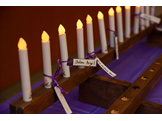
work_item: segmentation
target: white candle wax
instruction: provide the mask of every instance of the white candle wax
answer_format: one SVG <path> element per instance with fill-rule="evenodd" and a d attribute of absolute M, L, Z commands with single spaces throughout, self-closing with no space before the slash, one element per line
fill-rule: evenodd
<path fill-rule="evenodd" d="M 88 53 L 94 52 L 94 43 L 93 34 L 93 30 L 92 19 L 90 15 L 87 15 L 87 19 L 86 17 L 87 23 L 86 22 L 87 28 L 87 35 L 88 49 Z"/>
<path fill-rule="evenodd" d="M 26 47 L 26 43 L 24 39 L 22 38 L 20 38 L 18 45 L 19 49 L 18 51 L 19 55 L 19 59 L 20 69 L 21 79 L 22 93 L 23 101 L 28 102 L 32 100 L 32 94 L 31 89 L 30 76 L 29 67 L 28 56 L 28 52 Z M 22 47 L 24 48 L 21 48 Z"/>
<path fill-rule="evenodd" d="M 117 6 L 116 9 L 117 13 L 116 11 L 117 18 L 117 22 L 118 34 L 119 42 L 121 42 L 122 44 L 123 40 L 123 30 L 122 17 L 122 11 L 120 6 Z"/>
<path fill-rule="evenodd" d="M 114 31 L 115 31 L 115 27 L 114 16 L 114 12 L 113 8 L 110 8 L 109 13 L 109 29 L 113 30 Z M 110 31 L 110 47 L 113 47 L 111 48 L 115 47 L 114 33 L 115 32 Z"/>
<path fill-rule="evenodd" d="M 139 17 L 137 16 L 133 17 L 135 18 L 134 23 L 134 34 L 138 34 L 139 32 Z M 135 9 L 135 14 L 139 14 L 140 12 L 140 6 L 136 6 Z"/>
<path fill-rule="evenodd" d="M 151 15 L 154 16 L 155 16 L 155 6 L 151 6 Z M 155 23 L 151 21 L 151 24 L 153 24 Z"/>
<path fill-rule="evenodd" d="M 67 61 L 68 59 L 68 51 L 67 46 L 66 35 L 64 27 L 61 25 L 59 27 L 59 37 L 60 47 L 61 57 L 61 61 Z M 67 78 L 70 77 L 70 70 L 68 65 L 67 67 L 67 62 L 63 62 L 62 65 L 63 73 L 63 77 Z M 63 31 L 65 32 L 62 32 Z"/>
<path fill-rule="evenodd" d="M 78 57 L 80 59 L 84 59 L 84 43 L 83 34 L 83 30 L 82 26 L 83 26 L 82 22 L 79 20 L 78 19 L 77 26 L 77 43 Z M 84 68 L 84 66 L 79 66 L 79 68 Z"/>
<path fill-rule="evenodd" d="M 150 21 L 146 19 L 145 21 L 146 27 L 149 27 L 150 25 Z M 145 7 L 146 11 L 146 15 L 147 13 L 149 15 L 150 11 L 149 13 L 149 6 L 147 6 Z"/>
<path fill-rule="evenodd" d="M 100 37 L 101 45 L 101 49 L 102 53 L 108 53 L 107 44 L 106 38 L 105 29 L 104 20 L 103 15 L 99 10 L 98 15 L 98 19 L 99 27 Z"/>
<path fill-rule="evenodd" d="M 125 6 L 125 36 L 126 38 L 130 38 L 130 31 L 131 27 L 130 24 L 130 6 Z"/>
<path fill-rule="evenodd" d="M 51 61 L 50 45 L 49 37 L 47 33 L 44 31 L 43 30 L 42 37 L 42 48 L 43 62 L 43 68 L 44 74 L 51 76 L 52 76 Z M 51 85 L 52 79 L 51 78 L 44 76 L 44 84 L 45 88 L 50 88 L 53 86 Z"/>
<path fill-rule="evenodd" d="M 141 18 L 140 19 L 141 30 L 144 30 L 145 28 L 145 20 Z M 139 7 L 142 9 L 140 9 L 141 13 L 144 13 L 144 6 Z"/>

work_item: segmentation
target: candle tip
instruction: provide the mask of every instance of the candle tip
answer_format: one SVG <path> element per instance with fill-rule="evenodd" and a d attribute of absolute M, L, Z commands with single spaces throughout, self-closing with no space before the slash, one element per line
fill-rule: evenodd
<path fill-rule="evenodd" d="M 111 7 L 108 12 L 109 14 L 109 15 L 113 16 L 114 15 L 114 11 L 112 7 Z"/>
<path fill-rule="evenodd" d="M 99 20 L 100 19 L 103 19 L 103 13 L 100 11 L 99 11 L 97 16 Z"/>
<path fill-rule="evenodd" d="M 86 19 L 87 23 L 92 23 L 92 17 L 88 14 Z"/>
<path fill-rule="evenodd" d="M 80 19 L 78 19 L 77 24 L 77 29 L 83 28 L 83 25 Z"/>
<path fill-rule="evenodd" d="M 41 36 L 42 40 L 42 42 L 48 42 L 49 40 L 49 36 L 46 31 L 43 31 Z"/>
<path fill-rule="evenodd" d="M 116 9 L 117 13 L 120 13 L 122 10 L 120 6 L 117 6 Z"/>
<path fill-rule="evenodd" d="M 125 9 L 130 9 L 130 6 L 125 6 Z"/>
<path fill-rule="evenodd" d="M 58 29 L 59 35 L 64 34 L 65 33 L 65 29 L 62 24 L 60 24 Z"/>
<path fill-rule="evenodd" d="M 23 50 L 27 48 L 27 45 L 25 40 L 24 39 L 20 37 L 18 44 L 18 48 L 21 50 Z"/>

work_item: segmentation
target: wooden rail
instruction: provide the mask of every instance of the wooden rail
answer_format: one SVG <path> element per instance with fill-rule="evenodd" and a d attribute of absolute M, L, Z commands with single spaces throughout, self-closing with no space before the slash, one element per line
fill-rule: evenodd
<path fill-rule="evenodd" d="M 106 114 L 127 114 L 134 113 L 137 109 L 141 103 L 149 93 L 151 90 L 159 80 L 162 76 L 162 55 L 160 55 L 143 73 L 126 91 L 111 105 L 105 113 Z M 124 96 L 128 100 L 122 100 Z"/>

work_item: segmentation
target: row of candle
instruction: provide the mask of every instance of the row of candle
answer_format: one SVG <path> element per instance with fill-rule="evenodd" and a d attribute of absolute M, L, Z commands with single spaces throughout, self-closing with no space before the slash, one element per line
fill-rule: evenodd
<path fill-rule="evenodd" d="M 23 99 L 26 103 L 27 102 L 32 100 L 31 93 L 30 74 L 29 71 L 29 66 L 27 49 L 27 45 L 24 39 L 20 38 L 18 43 L 19 53 L 20 68 L 21 76 L 22 87 Z M 42 46 L 43 62 L 43 66 L 44 74 L 51 76 L 52 76 L 51 61 L 50 45 L 49 36 L 44 30 L 41 37 L 42 39 Z M 67 61 L 68 59 L 68 55 L 67 42 L 66 37 L 65 28 L 60 24 L 58 28 L 59 36 L 61 59 L 63 61 Z M 80 19 L 79 19 L 76 24 L 77 28 L 77 40 L 78 58 L 83 60 L 84 56 L 84 44 L 83 25 Z M 108 53 L 106 38 L 104 20 L 104 16 L 100 10 L 97 15 L 98 19 L 100 36 L 101 45 L 101 49 L 102 53 Z M 92 19 L 90 15 L 87 15 L 86 19 L 87 23 L 86 22 L 87 28 L 87 35 L 88 49 L 88 53 L 94 52 L 94 47 L 93 30 L 93 26 Z M 110 8 L 108 12 L 109 16 L 109 29 L 111 29 L 110 34 L 110 47 L 114 47 L 114 33 L 111 31 L 115 31 L 114 12 L 113 8 Z M 122 10 L 120 6 L 116 7 L 118 34 L 119 42 L 123 42 L 123 36 L 122 15 Z M 131 29 L 130 22 L 130 6 L 125 6 L 125 23 L 125 31 L 126 33 L 125 35 L 128 39 L 130 36 L 130 27 Z M 63 77 L 67 78 L 70 77 L 70 70 L 68 65 L 67 67 L 67 62 L 63 62 L 65 63 L 62 63 L 63 73 Z M 51 85 L 52 79 L 48 77 L 44 77 L 45 88 L 51 88 Z M 134 33 L 138 34 L 139 24 L 139 18 L 135 17 L 134 29 Z M 140 9 L 139 11 L 140 6 L 136 6 L 135 11 L 136 15 L 140 13 Z M 78 67 L 81 68 L 85 68 L 82 66 Z"/>

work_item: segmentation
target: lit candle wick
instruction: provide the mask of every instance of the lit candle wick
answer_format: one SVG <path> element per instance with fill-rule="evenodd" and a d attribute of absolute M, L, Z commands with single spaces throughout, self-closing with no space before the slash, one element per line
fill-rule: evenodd
<path fill-rule="evenodd" d="M 58 29 L 59 35 L 66 33 L 65 32 L 65 28 L 61 25 L 63 24 L 60 24 Z"/>
<path fill-rule="evenodd" d="M 20 50 L 25 50 L 27 47 L 26 41 L 22 38 L 20 38 L 18 44 L 19 51 Z"/>
<path fill-rule="evenodd" d="M 78 19 L 77 24 L 77 29 L 79 29 L 83 28 L 83 25 L 80 19 Z"/>
<path fill-rule="evenodd" d="M 42 38 L 42 42 L 48 42 L 49 40 L 49 36 L 46 31 L 43 31 L 41 38 Z"/>

